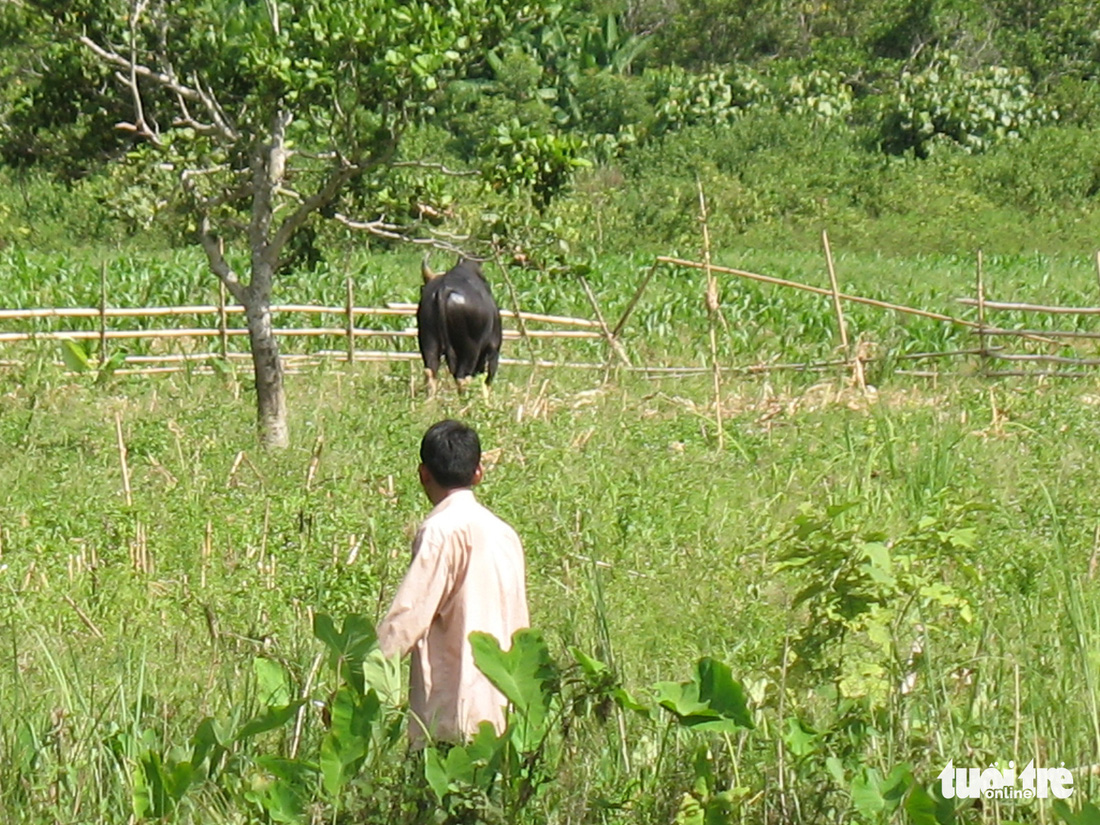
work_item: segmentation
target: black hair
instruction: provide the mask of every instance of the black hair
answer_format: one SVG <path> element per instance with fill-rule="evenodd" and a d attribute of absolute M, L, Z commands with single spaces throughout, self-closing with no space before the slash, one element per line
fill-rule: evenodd
<path fill-rule="evenodd" d="M 433 425 L 425 434 L 421 442 L 420 453 L 421 460 L 438 484 L 448 490 L 471 486 L 481 458 L 481 447 L 477 433 L 469 426 L 454 420 L 443 420 Z"/>

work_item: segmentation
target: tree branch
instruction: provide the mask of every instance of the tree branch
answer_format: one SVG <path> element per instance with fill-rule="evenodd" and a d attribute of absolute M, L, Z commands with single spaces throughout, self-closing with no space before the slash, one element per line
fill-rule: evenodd
<path fill-rule="evenodd" d="M 253 147 L 250 164 L 252 170 L 253 196 L 249 234 L 250 245 L 254 254 L 261 254 L 273 267 L 278 251 L 272 256 L 269 234 L 274 212 L 274 195 L 285 177 L 286 165 L 286 151 L 285 142 L 286 130 L 293 117 L 286 109 L 280 108 L 272 118 L 270 145 Z"/>
<path fill-rule="evenodd" d="M 270 241 L 269 247 L 275 259 L 295 231 L 302 226 L 312 213 L 319 210 L 332 202 L 346 183 L 359 171 L 357 166 L 347 164 L 332 172 L 321 189 L 313 195 L 301 199 L 298 209 L 284 220 Z"/>
<path fill-rule="evenodd" d="M 104 47 L 85 35 L 79 35 L 78 41 L 100 58 L 110 64 L 119 67 L 125 71 L 125 75 L 120 76 L 120 80 L 133 89 L 133 93 L 137 95 L 136 87 L 137 77 L 152 82 L 173 93 L 180 99 L 200 104 L 209 114 L 213 122 L 213 126 L 201 127 L 208 132 L 213 131 L 226 140 L 233 141 L 238 139 L 238 133 L 230 125 L 215 97 L 207 90 L 200 88 L 192 88 L 181 83 L 172 75 L 156 71 L 123 56 L 114 51 Z M 144 124 L 139 97 L 138 123 L 133 126 L 139 132 Z M 189 113 L 185 111 L 185 119 L 193 120 Z"/>
<path fill-rule="evenodd" d="M 444 175 L 459 177 L 478 176 L 482 173 L 477 170 L 452 170 L 441 163 L 422 161 L 399 161 L 392 164 L 393 167 L 418 168 L 436 171 Z"/>
<path fill-rule="evenodd" d="M 357 221 L 341 213 L 334 213 L 331 218 L 345 227 L 358 231 L 363 231 L 378 237 L 410 243 L 416 245 L 428 246 L 460 255 L 470 258 L 470 254 L 457 245 L 436 237 L 415 237 L 409 234 L 407 230 L 399 225 L 388 223 L 383 219 L 372 221 Z"/>
<path fill-rule="evenodd" d="M 202 215 L 200 219 L 199 234 L 202 246 L 207 256 L 210 267 L 214 274 L 219 278 L 236 301 L 243 305 L 247 305 L 247 291 L 224 257 L 223 241 L 210 230 L 208 215 Z"/>

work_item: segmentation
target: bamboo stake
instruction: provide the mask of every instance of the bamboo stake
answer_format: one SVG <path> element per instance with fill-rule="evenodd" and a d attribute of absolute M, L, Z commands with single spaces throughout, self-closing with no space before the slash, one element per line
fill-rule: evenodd
<path fill-rule="evenodd" d="M 653 265 L 639 285 L 612 332 L 613 337 L 618 337 L 628 319 L 656 271 L 660 260 L 659 258 Z"/>
<path fill-rule="evenodd" d="M 353 292 L 353 283 L 350 275 L 346 281 L 346 320 L 347 342 L 347 362 L 354 361 L 355 341 L 355 332 L 353 308 L 354 307 Z"/>
<path fill-rule="evenodd" d="M 63 593 L 62 598 L 75 612 L 82 622 L 92 633 L 97 639 L 102 640 L 105 638 L 103 633 L 91 619 L 77 604 L 69 595 Z"/>
<path fill-rule="evenodd" d="M 106 363 L 107 357 L 107 328 L 106 321 L 107 289 L 106 262 L 101 263 L 100 280 L 99 326 L 99 364 L 101 367 Z"/>
<path fill-rule="evenodd" d="M 840 294 L 831 249 L 826 230 L 822 230 L 822 239 L 830 281 L 834 310 L 837 317 L 842 349 L 845 355 L 850 358 L 854 382 L 865 392 L 866 386 L 862 363 L 857 354 L 852 353 L 847 332 L 847 327 L 840 298 Z"/>
<path fill-rule="evenodd" d="M 995 370 L 988 373 L 987 377 L 1031 377 L 1054 378 L 1096 378 L 1096 372 L 1080 371 L 1058 370 L 1036 370 Z"/>
<path fill-rule="evenodd" d="M 324 436 L 319 434 L 316 439 L 309 464 L 307 470 L 305 485 L 305 490 L 307 494 L 311 492 L 314 479 L 319 468 L 320 464 L 324 441 Z"/>
<path fill-rule="evenodd" d="M 495 249 L 494 254 L 495 261 L 505 281 L 513 307 L 514 316 L 518 324 L 520 337 L 526 342 L 530 357 L 531 365 L 535 364 L 537 357 L 523 317 L 519 307 L 518 298 L 512 281 L 500 258 L 499 250 Z"/>
<path fill-rule="evenodd" d="M 598 322 L 589 319 L 566 316 L 552 315 L 523 311 L 518 314 L 524 320 L 530 322 L 542 322 L 593 328 L 598 328 Z M 415 315 L 417 304 L 398 302 L 387 302 L 387 309 L 393 311 L 394 314 L 405 315 Z M 501 318 L 510 318 L 515 319 L 516 313 L 511 310 L 500 308 Z"/>
<path fill-rule="evenodd" d="M 1100 286 L 1100 250 L 1098 250 L 1095 256 L 1096 274 L 1097 276 L 1098 286 Z"/>
<path fill-rule="evenodd" d="M 1078 358 L 1041 354 L 998 354 L 989 356 L 997 360 L 1023 362 L 1055 363 L 1082 366 L 1100 366 L 1100 359 L 1092 358 Z"/>
<path fill-rule="evenodd" d="M 223 310 L 219 305 L 189 305 L 174 307 L 107 307 L 104 313 L 107 318 L 146 317 L 168 317 L 186 315 L 218 315 L 223 312 L 230 315 L 243 314 L 245 309 L 239 305 L 226 305 Z M 47 308 L 0 309 L 0 320 L 36 320 L 50 318 L 99 318 L 100 312 L 99 307 L 71 307 Z M 521 311 L 518 316 L 527 322 L 538 322 L 598 329 L 598 322 L 589 319 Z M 384 307 L 353 307 L 355 316 L 402 317 L 415 315 L 416 304 L 393 302 Z M 346 315 L 346 306 L 328 306 L 301 304 L 283 304 L 271 306 L 272 313 L 300 313 Z M 501 318 L 516 319 L 516 313 L 508 309 L 501 309 Z"/>
<path fill-rule="evenodd" d="M 228 343 L 227 298 L 225 284 L 219 278 L 218 285 L 219 294 L 218 315 L 218 325 L 220 340 L 220 353 L 223 360 L 228 360 Z"/>
<path fill-rule="evenodd" d="M 986 337 L 996 336 L 1026 337 L 1032 335 L 1043 335 L 1055 338 L 1100 339 L 1100 332 L 1064 331 L 1053 331 L 1024 329 L 1020 330 L 994 329 L 986 329 L 980 333 Z M 970 334 L 980 334 L 976 329 Z"/>
<path fill-rule="evenodd" d="M 984 305 L 987 310 L 1028 311 L 1053 314 L 1100 315 L 1100 307 L 1070 307 L 1039 305 L 1026 303 L 985 301 Z M 966 298 L 958 298 L 957 302 L 964 305 L 973 306 L 977 304 L 976 299 Z"/>
<path fill-rule="evenodd" d="M 979 325 L 975 322 L 939 313 L 840 292 L 838 296 L 841 300 L 890 310 L 919 317 L 951 323 L 970 328 L 975 328 Z M 716 272 L 735 275 L 747 279 L 795 289 L 825 296 L 832 296 L 832 290 L 792 281 L 731 268 L 713 265 L 712 269 Z M 658 256 L 655 261 L 683 267 L 700 269 L 704 268 L 702 263 L 666 256 Z M 1057 344 L 1057 342 L 1037 336 L 1033 339 L 1043 343 Z M 972 299 L 960 299 L 961 303 L 972 303 Z M 992 303 L 986 302 L 987 308 L 992 308 Z"/>
<path fill-rule="evenodd" d="M 315 657 L 308 673 L 307 678 L 300 695 L 302 702 L 297 712 L 290 750 L 290 758 L 295 759 L 299 748 L 306 709 L 309 705 L 308 699 L 325 654 L 320 651 Z"/>
<path fill-rule="evenodd" d="M 128 465 L 127 456 L 128 452 L 124 442 L 122 430 L 121 414 L 117 411 L 115 416 L 117 445 L 119 454 L 125 500 L 128 507 L 132 507 L 133 503 L 130 481 L 130 470 Z"/>
<path fill-rule="evenodd" d="M 774 364 L 759 364 L 721 367 L 722 372 L 734 374 L 765 374 L 778 371 L 819 371 L 849 365 L 848 358 L 830 361 Z M 287 368 L 317 366 L 332 358 L 341 359 L 347 355 L 343 350 L 321 350 L 310 355 L 281 355 Z M 709 374 L 713 368 L 689 365 L 679 366 L 624 366 L 623 369 L 633 372 L 681 376 Z M 955 356 L 981 354 L 979 349 L 960 349 L 947 351 L 904 354 L 887 357 L 869 357 L 865 362 L 934 359 L 948 358 Z M 199 375 L 213 375 L 215 370 L 203 364 L 197 367 L 167 366 L 117 370 L 117 375 L 140 375 L 169 374 L 187 371 Z M 421 357 L 417 352 L 372 351 L 356 350 L 355 361 L 373 362 L 416 361 Z M 540 367 L 597 370 L 606 370 L 606 363 L 539 361 L 535 364 Z M 174 361 L 202 360 L 201 356 L 128 356 L 127 362 L 141 364 Z M 530 360 L 502 358 L 500 364 L 512 366 L 530 366 Z M 248 353 L 230 353 L 231 358 L 248 359 Z M 57 361 L 54 366 L 65 367 L 64 362 Z M 999 348 L 989 348 L 987 352 L 995 352 Z M 20 367 L 24 362 L 15 362 Z"/>
<path fill-rule="evenodd" d="M 617 355 L 628 367 L 632 364 L 621 344 L 612 334 L 606 322 L 592 290 L 584 277 L 580 276 L 579 280 L 586 295 L 595 313 L 603 335 L 609 347 L 608 360 L 609 365 L 613 354 Z"/>
<path fill-rule="evenodd" d="M 980 361 L 980 372 L 984 375 L 988 368 L 987 357 L 985 350 L 986 342 L 985 331 L 985 312 L 982 252 L 980 248 L 977 252 L 976 273 L 976 286 L 978 313 L 978 325 L 979 347 L 982 351 Z"/>
<path fill-rule="evenodd" d="M 210 338 L 224 335 L 234 337 L 249 335 L 247 329 L 235 328 L 223 331 L 207 328 L 185 328 L 169 329 L 164 328 L 151 330 L 106 330 L 106 338 L 111 339 Z M 73 330 L 69 331 L 25 332 L 0 332 L 0 342 L 42 341 L 59 340 L 85 340 L 99 338 L 100 332 L 93 330 Z M 526 330 L 526 337 L 533 339 L 596 339 L 602 337 L 599 332 L 592 330 Z M 346 337 L 348 331 L 344 328 L 323 327 L 319 328 L 288 328 L 272 330 L 276 336 L 291 337 Z M 381 330 L 356 328 L 353 332 L 354 337 L 416 338 L 416 330 Z M 504 329 L 504 339 L 511 340 L 523 337 L 523 333 L 516 330 Z"/>
<path fill-rule="evenodd" d="M 706 288 L 705 301 L 708 312 L 709 341 L 712 371 L 712 385 L 714 397 L 716 431 L 718 451 L 723 451 L 725 443 L 722 415 L 721 370 L 718 360 L 716 333 L 716 319 L 719 309 L 717 282 L 711 267 L 711 251 L 706 200 L 701 180 L 697 176 L 697 181 L 703 248 L 703 255 L 706 277 Z"/>

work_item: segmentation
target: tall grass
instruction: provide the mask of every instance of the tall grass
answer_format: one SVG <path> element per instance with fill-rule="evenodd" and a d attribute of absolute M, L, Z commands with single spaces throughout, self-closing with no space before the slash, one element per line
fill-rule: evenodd
<path fill-rule="evenodd" d="M 431 404 L 408 397 L 405 366 L 334 371 L 290 379 L 297 447 L 277 456 L 253 452 L 250 415 L 215 379 L 120 380 L 103 387 L 60 381 L 50 369 L 0 376 L 0 435 L 8 458 L 0 469 L 1 633 L 7 662 L 0 680 L 3 807 L 12 821 L 127 821 L 141 747 L 185 747 L 205 716 L 242 721 L 254 712 L 252 657 L 275 657 L 303 685 L 317 650 L 309 631 L 311 613 L 379 615 L 405 566 L 409 532 L 427 506 L 415 483 L 415 444 L 428 423 L 446 415 L 461 415 L 480 427 L 492 462 L 480 496 L 519 530 L 527 547 L 533 616 L 558 655 L 574 644 L 613 664 L 631 691 L 683 675 L 701 654 L 728 661 L 755 701 L 757 729 L 730 740 L 651 728 L 634 717 L 582 725 L 575 748 L 535 819 L 554 821 L 669 821 L 694 783 L 695 751 L 706 745 L 720 784 L 744 788 L 744 821 L 870 821 L 858 789 L 904 762 L 927 787 L 950 758 L 959 766 L 1009 759 L 1076 766 L 1097 762 L 1095 675 L 1098 617 L 1091 573 L 1096 500 L 1084 471 L 1096 458 L 1088 388 L 1001 385 L 1012 425 L 989 430 L 989 394 L 966 379 L 936 389 L 894 381 L 871 407 L 795 383 L 727 383 L 727 420 L 733 448 L 719 454 L 706 415 L 707 381 L 643 382 L 624 376 L 600 389 L 589 376 L 507 369 L 490 400 L 445 396 Z M 854 502 L 836 528 L 901 536 L 925 518 L 945 526 L 956 503 L 981 503 L 962 523 L 976 534 L 960 563 L 937 555 L 919 563 L 922 586 L 941 585 L 970 604 L 971 620 L 931 602 L 890 628 L 889 653 L 854 631 L 839 634 L 821 659 L 794 663 L 783 655 L 811 615 L 793 597 L 806 582 L 797 571 L 776 571 L 775 562 L 790 545 L 773 539 L 798 517 L 799 507 Z M 174 821 L 246 821 L 262 814 L 202 790 L 171 815 Z M 123 500 L 114 413 L 121 414 L 132 474 L 133 506 Z M 304 753 L 325 731 L 311 710 L 304 731 Z M 372 783 L 398 782 L 397 761 L 380 764 Z M 144 540 L 151 569 L 135 569 L 132 550 Z M 1037 803 L 1002 815 L 1031 820 L 1045 807 Z M 320 466 L 307 487 L 308 469 L 320 442 Z M 288 745 L 256 742 L 242 756 Z M 332 685 L 319 680 L 312 695 L 323 701 Z M 924 645 L 914 664 L 905 664 L 915 639 Z M 1094 792 L 1082 773 L 1077 800 Z M 973 808 L 960 821 L 991 819 Z M 912 692 L 897 687 L 914 672 Z"/>

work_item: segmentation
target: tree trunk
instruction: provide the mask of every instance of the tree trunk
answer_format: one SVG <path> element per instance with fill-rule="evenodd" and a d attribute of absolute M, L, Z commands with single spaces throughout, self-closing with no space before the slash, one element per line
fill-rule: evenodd
<path fill-rule="evenodd" d="M 266 448 L 285 448 L 289 446 L 289 435 L 286 404 L 283 383 L 283 372 L 276 338 L 273 332 L 269 298 L 260 299 L 252 298 L 245 307 L 248 324 L 257 398 L 258 432 L 261 445 Z"/>

